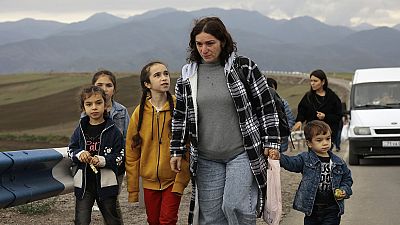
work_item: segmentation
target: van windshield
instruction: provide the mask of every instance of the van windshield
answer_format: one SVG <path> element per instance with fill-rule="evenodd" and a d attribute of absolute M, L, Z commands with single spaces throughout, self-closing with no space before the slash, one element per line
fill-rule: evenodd
<path fill-rule="evenodd" d="M 400 108 L 400 82 L 380 82 L 378 83 L 363 83 L 357 84 L 353 86 L 353 91 L 351 100 L 351 104 L 352 108 L 357 109 L 362 109 L 367 108 L 369 109 L 374 108 L 378 109 L 379 108 Z"/>

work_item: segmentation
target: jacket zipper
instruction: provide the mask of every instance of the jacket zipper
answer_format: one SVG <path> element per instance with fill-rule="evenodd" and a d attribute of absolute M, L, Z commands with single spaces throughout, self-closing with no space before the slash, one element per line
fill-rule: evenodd
<path fill-rule="evenodd" d="M 86 174 L 88 164 L 86 163 L 85 162 L 84 175 L 85 180 L 84 183 L 83 193 L 81 197 L 82 199 L 84 195 L 85 194 L 87 186 L 86 188 L 86 186 L 87 182 L 86 184 L 87 179 Z M 110 125 L 112 126 L 109 126 L 104 129 L 103 130 L 100 135 L 100 137 L 99 150 L 97 151 L 98 155 L 100 154 L 101 142 L 103 134 L 103 133 L 111 127 L 114 125 Z M 84 139 L 85 150 L 87 150 L 86 147 L 86 139 L 81 125 L 80 128 L 82 135 Z M 96 177 L 96 181 L 97 183 L 97 179 Z M 97 174 L 94 175 L 97 176 Z M 95 185 L 98 186 L 100 185 Z"/>
<path fill-rule="evenodd" d="M 158 150 L 157 167 L 156 169 L 157 173 L 157 177 L 159 184 L 159 189 L 160 191 L 162 187 L 161 186 L 161 182 L 159 176 L 159 172 L 160 156 L 161 150 L 160 141 L 161 139 L 159 131 L 159 120 L 160 114 L 159 116 L 160 112 L 157 110 L 156 109 L 157 126 L 156 125 L 158 137 L 157 138 Z"/>
<path fill-rule="evenodd" d="M 82 199 L 85 194 L 86 190 L 86 178 L 87 180 L 86 174 L 87 168 L 87 164 L 86 162 L 84 169 L 84 187 L 83 192 L 81 197 Z M 84 146 L 85 151 L 87 150 L 86 147 L 87 147 L 86 143 L 86 139 L 81 125 L 80 123 L 80 127 L 81 133 L 83 137 L 84 141 L 84 144 L 85 148 Z"/>
<path fill-rule="evenodd" d="M 333 172 L 332 174 L 333 169 L 333 165 L 334 165 L 332 161 L 331 168 L 331 172 L 330 170 L 331 175 L 331 179 L 332 183 L 331 182 L 332 186 L 332 191 L 335 201 L 339 208 L 338 216 L 340 215 L 340 211 L 341 211 L 339 203 L 335 196 L 335 187 L 332 185 L 334 184 L 333 181 Z M 340 189 L 340 186 L 339 187 Z"/>

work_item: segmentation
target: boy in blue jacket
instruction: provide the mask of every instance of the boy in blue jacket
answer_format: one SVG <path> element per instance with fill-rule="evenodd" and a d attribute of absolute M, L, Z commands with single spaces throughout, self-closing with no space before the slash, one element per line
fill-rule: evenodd
<path fill-rule="evenodd" d="M 332 146 L 331 131 L 329 125 L 322 121 L 314 120 L 307 123 L 304 129 L 304 133 L 309 150 L 301 153 L 295 156 L 290 156 L 274 151 L 269 151 L 269 156 L 273 159 L 280 159 L 281 166 L 287 170 L 293 172 L 302 173 L 302 179 L 297 190 L 293 205 L 294 209 L 305 213 L 304 221 L 304 225 L 338 225 L 344 212 L 344 199 L 349 198 L 352 194 L 352 188 L 353 180 L 351 176 L 351 172 L 344 161 L 331 151 Z"/>

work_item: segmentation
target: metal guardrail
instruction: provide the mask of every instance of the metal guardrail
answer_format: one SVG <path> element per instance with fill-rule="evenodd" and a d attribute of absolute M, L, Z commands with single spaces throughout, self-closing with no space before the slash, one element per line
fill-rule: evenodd
<path fill-rule="evenodd" d="M 262 71 L 262 73 L 268 75 L 266 76 L 275 75 L 291 76 L 296 77 L 308 77 L 309 73 L 300 72 L 296 71 L 273 71 L 269 70 L 267 71 Z"/>
<path fill-rule="evenodd" d="M 5 152 L 0 152 L 0 208 L 5 208 L 28 203 L 34 201 L 68 193 L 73 191 L 73 181 L 71 169 L 71 161 L 67 155 L 67 148 L 55 148 L 51 149 L 45 149 L 25 150 Z"/>

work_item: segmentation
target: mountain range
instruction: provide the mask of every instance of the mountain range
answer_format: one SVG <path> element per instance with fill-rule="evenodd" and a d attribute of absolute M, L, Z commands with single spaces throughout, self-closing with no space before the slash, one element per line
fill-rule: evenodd
<path fill-rule="evenodd" d="M 69 72 L 94 71 L 101 68 L 116 71 L 139 71 L 143 65 L 152 60 L 160 60 L 167 63 L 171 71 L 178 71 L 185 62 L 190 32 L 194 19 L 206 16 L 217 16 L 221 18 L 237 43 L 239 54 L 248 56 L 254 60 L 262 70 L 296 71 L 307 72 L 317 68 L 338 72 L 351 72 L 359 68 L 382 67 L 393 67 L 400 66 L 400 24 L 392 27 L 374 27 L 365 23 L 357 27 L 332 26 L 307 16 L 294 18 L 289 20 L 276 20 L 265 16 L 258 12 L 238 9 L 227 10 L 216 8 L 210 8 L 193 11 L 181 11 L 171 8 L 162 8 L 124 19 L 105 13 L 98 13 L 83 21 L 69 24 L 52 21 L 25 19 L 19 21 L 0 23 L 0 74 L 28 72 L 47 72 L 56 71 Z"/>

